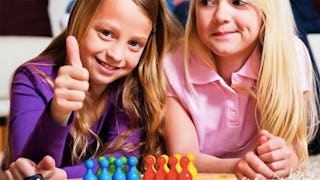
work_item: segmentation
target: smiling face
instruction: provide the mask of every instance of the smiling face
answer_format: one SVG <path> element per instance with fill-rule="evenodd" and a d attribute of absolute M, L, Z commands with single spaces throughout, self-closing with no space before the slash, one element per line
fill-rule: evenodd
<path fill-rule="evenodd" d="M 195 9 L 196 17 L 196 24 L 198 33 L 201 40 L 215 55 L 217 60 L 220 59 L 240 57 L 241 58 L 247 57 L 256 45 L 258 40 L 260 30 L 262 23 L 261 17 L 256 9 L 245 1 L 237 0 L 197 0 Z"/>
<path fill-rule="evenodd" d="M 96 86 L 93 88 L 104 88 L 109 84 L 114 81 L 129 74 L 137 65 L 147 42 L 152 28 L 152 22 L 132 0 L 104 0 L 100 7 L 93 18 L 83 39 L 80 43 L 80 56 L 84 67 L 88 69 L 90 77 L 90 86 Z"/>

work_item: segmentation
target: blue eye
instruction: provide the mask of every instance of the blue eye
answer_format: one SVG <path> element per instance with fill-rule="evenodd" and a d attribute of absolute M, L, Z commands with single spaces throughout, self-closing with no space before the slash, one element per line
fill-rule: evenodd
<path fill-rule="evenodd" d="M 110 36 L 112 34 L 108 31 L 104 30 L 103 32 L 102 30 L 102 34 L 105 36 Z"/>
<path fill-rule="evenodd" d="M 233 0 L 232 4 L 235 5 L 242 5 L 247 4 L 247 2 L 243 0 Z"/>
<path fill-rule="evenodd" d="M 135 41 L 130 41 L 129 44 L 134 47 L 140 46 L 139 45 L 139 43 Z"/>
<path fill-rule="evenodd" d="M 200 3 L 205 6 L 206 6 L 210 5 L 215 4 L 212 0 L 201 0 L 201 2 Z"/>

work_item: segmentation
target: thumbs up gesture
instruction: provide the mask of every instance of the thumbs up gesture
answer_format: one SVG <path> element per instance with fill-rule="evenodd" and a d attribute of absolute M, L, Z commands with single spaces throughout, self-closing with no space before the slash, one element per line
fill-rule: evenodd
<path fill-rule="evenodd" d="M 62 125 L 66 125 L 68 120 L 71 113 L 82 108 L 84 99 L 89 88 L 89 73 L 87 69 L 83 67 L 80 57 L 79 51 L 79 47 L 77 41 L 74 36 L 69 36 L 66 40 L 67 56 L 68 54 L 69 61 L 68 65 L 62 66 L 59 70 L 56 78 L 54 82 L 54 96 L 51 104 L 50 111 L 51 117 L 57 122 Z"/>

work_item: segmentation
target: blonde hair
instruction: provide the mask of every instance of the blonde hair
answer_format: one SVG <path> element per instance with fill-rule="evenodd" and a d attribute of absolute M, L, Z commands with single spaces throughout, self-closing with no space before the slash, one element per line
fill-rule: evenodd
<path fill-rule="evenodd" d="M 92 157 L 117 151 L 128 152 L 134 151 L 135 149 L 140 148 L 141 157 L 150 154 L 158 155 L 162 153 L 162 128 L 164 116 L 164 107 L 167 95 L 165 79 L 162 70 L 162 60 L 165 52 L 170 46 L 171 42 L 182 35 L 182 28 L 177 21 L 169 11 L 164 1 L 160 0 L 133 0 L 136 4 L 150 19 L 153 25 L 152 31 L 136 68 L 129 75 L 117 81 L 120 83 L 114 101 L 115 105 L 120 111 L 124 111 L 132 120 L 129 129 L 118 136 L 114 141 L 109 144 L 103 145 L 101 139 L 89 127 L 83 113 L 86 109 L 87 111 L 93 103 L 88 93 L 83 107 L 77 114 L 77 119 L 70 130 L 74 141 L 72 149 L 71 160 L 73 164 L 77 164 L 85 159 L 89 143 L 89 138 L 92 137 L 98 142 L 96 148 L 92 153 Z M 71 13 L 67 29 L 54 39 L 51 43 L 36 59 L 42 59 L 46 58 L 53 59 L 55 65 L 61 66 L 67 64 L 67 58 L 65 41 L 67 36 L 71 35 L 75 36 L 79 43 L 82 41 L 90 24 L 103 0 L 76 0 Z M 134 131 L 142 125 L 142 137 L 140 144 L 125 144 Z M 103 95 L 106 104 L 110 89 L 106 89 Z M 43 75 L 47 82 L 52 86 L 53 82 L 48 76 Z M 90 113 L 88 118 L 98 118 L 95 112 Z M 117 101 L 122 98 L 122 102 Z M 121 103 L 123 107 L 118 107 Z"/>
<path fill-rule="evenodd" d="M 304 95 L 301 86 L 299 69 L 298 64 L 297 51 L 295 47 L 297 43 L 296 30 L 294 19 L 291 10 L 290 4 L 288 0 L 253 0 L 247 2 L 259 10 L 264 23 L 260 33 L 260 44 L 262 51 L 261 65 L 257 85 L 257 91 L 255 92 L 256 102 L 256 115 L 260 128 L 268 130 L 274 135 L 284 138 L 288 144 L 292 144 L 298 156 L 301 163 L 301 168 L 304 168 L 308 157 L 307 143 L 314 137 L 316 129 L 317 116 L 315 88 L 315 82 L 311 64 L 307 62 L 308 74 L 308 82 L 312 89 Z M 186 76 L 189 86 L 191 86 L 189 72 L 188 73 L 189 65 L 188 61 L 190 51 L 195 51 L 202 56 L 203 60 L 214 69 L 216 69 L 214 59 L 210 50 L 201 42 L 196 28 L 195 11 L 195 0 L 191 1 L 185 35 L 185 68 Z M 306 59 L 310 60 L 308 56 Z"/>

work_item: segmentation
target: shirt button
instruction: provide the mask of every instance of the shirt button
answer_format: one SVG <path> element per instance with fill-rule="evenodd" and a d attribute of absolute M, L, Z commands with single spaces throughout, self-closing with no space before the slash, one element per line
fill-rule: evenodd
<path fill-rule="evenodd" d="M 230 115 L 233 119 L 236 115 L 236 111 L 235 110 L 231 110 Z"/>

